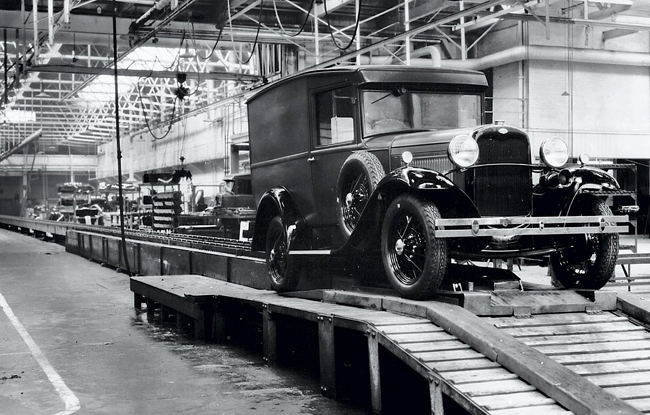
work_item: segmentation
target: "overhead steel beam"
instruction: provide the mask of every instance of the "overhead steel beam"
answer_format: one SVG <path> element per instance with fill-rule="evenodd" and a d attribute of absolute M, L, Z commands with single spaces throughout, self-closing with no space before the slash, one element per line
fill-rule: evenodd
<path fill-rule="evenodd" d="M 404 40 L 408 37 L 412 37 L 440 26 L 445 25 L 460 19 L 462 17 L 467 17 L 489 8 L 513 0 L 490 0 L 460 11 L 430 23 L 405 31 L 400 34 L 383 40 L 341 56 L 327 61 L 317 65 L 312 66 L 308 69 L 314 69 L 325 68 L 343 62 L 347 61 L 355 57 L 372 51 L 393 43 Z"/>
<path fill-rule="evenodd" d="M 19 151 L 25 147 L 31 142 L 37 139 L 41 136 L 43 130 L 40 129 L 35 132 L 29 136 L 24 138 L 24 140 L 16 146 L 9 150 L 1 154 L 0 155 L 0 162 L 6 159 L 12 155 Z"/>
<path fill-rule="evenodd" d="M 171 12 L 161 23 L 139 39 L 126 51 L 104 67 L 106 69 L 110 69 L 119 62 L 150 39 L 156 35 L 156 33 L 172 21 L 185 10 L 197 0 L 185 0 L 187 1 Z M 62 100 L 66 100 L 77 93 L 95 79 L 97 75 L 93 75 L 76 87 L 65 96 L 64 96 Z"/>
<path fill-rule="evenodd" d="M 119 76 L 138 77 L 171 78 L 177 78 L 179 72 L 186 74 L 187 79 L 206 80 L 234 80 L 244 82 L 252 82 L 259 81 L 262 77 L 255 75 L 243 74 L 223 71 L 204 73 L 176 71 L 157 71 L 129 69 L 118 69 L 117 71 Z M 36 65 L 27 69 L 27 72 L 54 73 L 64 73 L 83 74 L 99 76 L 100 75 L 112 75 L 113 69 L 106 67 L 102 68 L 61 65 Z"/>

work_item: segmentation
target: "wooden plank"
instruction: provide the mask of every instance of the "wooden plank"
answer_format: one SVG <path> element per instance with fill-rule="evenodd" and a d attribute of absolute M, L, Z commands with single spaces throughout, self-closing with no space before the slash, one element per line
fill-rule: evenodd
<path fill-rule="evenodd" d="M 427 364 L 430 367 L 441 373 L 448 371 L 457 371 L 464 370 L 481 369 L 501 367 L 501 365 L 484 357 L 477 359 L 459 360 L 447 361 L 431 362 Z"/>
<path fill-rule="evenodd" d="M 627 332 L 632 331 L 646 330 L 642 327 L 634 325 L 628 321 L 628 322 L 595 323 L 593 324 L 567 325 L 554 326 L 532 327 L 520 327 L 508 329 L 501 329 L 505 332 L 516 338 L 520 337 L 543 336 L 570 334 L 593 333 Z"/>
<path fill-rule="evenodd" d="M 450 340 L 450 335 L 445 332 L 435 332 L 433 333 L 411 334 L 396 334 L 390 335 L 391 339 L 401 344 L 416 343 L 426 342 L 441 341 L 445 341 Z"/>
<path fill-rule="evenodd" d="M 479 359 L 484 358 L 482 354 L 473 350 L 469 349 L 467 350 L 458 350 L 435 352 L 424 352 L 412 353 L 416 358 L 424 362 L 430 363 L 433 362 L 454 360 L 475 359 Z"/>
<path fill-rule="evenodd" d="M 604 342 L 618 342 L 645 339 L 650 339 L 650 333 L 644 330 L 636 330 L 638 331 L 618 332 L 608 333 L 604 334 L 600 333 L 589 333 L 573 335 L 564 335 L 537 337 L 519 337 L 518 339 L 530 346 L 535 347 L 543 345 L 557 345 L 572 344 Z"/>
<path fill-rule="evenodd" d="M 641 399 L 631 400 L 627 402 L 629 403 L 637 409 L 643 412 L 650 412 L 650 398 L 643 398 L 645 399 Z"/>
<path fill-rule="evenodd" d="M 650 389 L 650 371 L 645 371 L 641 372 L 601 375 L 585 375 L 585 378 L 597 385 L 604 387 L 622 386 L 643 385 Z"/>
<path fill-rule="evenodd" d="M 404 325 L 409 325 L 427 323 L 434 327 L 431 323 L 424 319 L 411 317 L 401 316 L 384 311 L 377 311 L 358 309 L 342 306 L 337 306 L 341 309 L 331 310 L 330 314 L 351 319 L 362 320 L 375 325 L 379 329 L 385 326 Z M 332 304 L 322 303 L 326 307 L 332 307 Z"/>
<path fill-rule="evenodd" d="M 485 382 L 491 382 L 499 380 L 518 379 L 517 375 L 502 368 L 494 368 L 488 369 L 469 370 L 446 372 L 442 375 L 446 379 L 452 381 L 456 386 L 464 383 Z"/>
<path fill-rule="evenodd" d="M 650 349 L 650 341 L 647 339 L 641 339 L 641 340 L 594 343 L 570 344 L 543 346 L 536 346 L 535 348 L 548 356 L 566 354 L 602 352 L 608 352 L 632 350 L 641 350 Z"/>
<path fill-rule="evenodd" d="M 405 343 L 400 345 L 408 351 L 417 352 L 421 352 L 435 350 L 430 348 L 437 347 L 435 343 L 447 343 L 451 344 L 451 342 L 458 342 L 464 344 L 449 334 L 449 339 L 442 339 L 434 341 L 423 342 L 413 343 Z M 392 336 L 388 336 L 388 337 L 392 339 Z"/>
<path fill-rule="evenodd" d="M 548 405 L 555 404 L 555 401 L 536 391 L 532 391 L 528 392 L 523 392 L 508 394 L 504 394 L 480 397 L 474 398 L 475 402 L 491 411 L 494 410 L 514 408 L 518 408 L 523 411 L 523 408 L 540 405 Z"/>
<path fill-rule="evenodd" d="M 443 331 L 443 329 L 434 325 L 427 321 L 420 323 L 415 324 L 399 325 L 388 325 L 378 326 L 378 330 L 386 334 L 390 335 L 395 334 L 420 333 L 439 332 Z"/>
<path fill-rule="evenodd" d="M 527 415 L 565 415 L 572 414 L 572 412 L 564 409 L 557 405 L 547 405 L 543 406 L 536 406 L 525 408 L 525 411 L 520 408 L 514 408 L 502 410 L 498 410 L 490 411 L 490 415 L 521 415 L 523 412 Z"/>
<path fill-rule="evenodd" d="M 611 362 L 633 361 L 650 358 L 650 350 L 643 350 L 639 351 L 607 352 L 603 353 L 560 355 L 553 356 L 552 358 L 556 361 L 565 365 L 574 365 L 586 363 Z"/>
<path fill-rule="evenodd" d="M 511 379 L 507 380 L 503 380 L 488 382 L 465 383 L 457 386 L 459 390 L 473 397 L 486 396 L 500 394 L 507 394 L 511 393 L 535 391 L 535 387 L 519 379 Z"/>
<path fill-rule="evenodd" d="M 631 386 L 622 386 L 606 387 L 605 390 L 615 396 L 621 399 L 637 399 L 650 398 L 650 387 L 647 385 L 635 385 Z"/>
<path fill-rule="evenodd" d="M 627 373 L 641 371 L 650 371 L 650 359 L 644 360 L 637 360 L 622 362 L 616 362 L 596 363 L 573 365 L 569 368 L 580 375 L 599 374 L 606 374 Z"/>
<path fill-rule="evenodd" d="M 403 346 L 407 351 L 414 352 L 434 352 L 466 349 L 470 349 L 470 346 L 463 343 L 457 340 L 453 340 L 451 341 L 443 341 L 423 343 L 416 343 L 417 347 L 415 349 L 411 347 L 413 344 L 408 343 Z M 422 347 L 426 344 L 426 348 Z"/>
<path fill-rule="evenodd" d="M 524 380 L 535 386 L 542 392 L 568 409 L 580 413 L 638 413 L 629 405 L 604 391 L 600 388 L 539 352 L 526 346 L 473 314 L 457 306 L 432 302 L 409 302 L 409 306 L 427 309 L 427 316 L 432 322 L 441 327 L 489 358 L 500 363 L 507 369 L 517 374 Z M 394 300 L 386 298 L 383 304 L 386 309 L 396 311 L 403 310 L 402 304 L 405 300 Z"/>
<path fill-rule="evenodd" d="M 628 321 L 627 317 L 618 316 L 610 312 L 605 312 L 597 314 L 577 313 L 549 314 L 544 314 L 534 315 L 529 318 L 524 319 L 495 317 L 485 319 L 498 328 L 523 327 L 527 327 L 550 326 L 587 323 L 594 323 L 620 321 Z"/>
<path fill-rule="evenodd" d="M 624 312 L 638 320 L 646 323 L 650 323 L 650 300 L 633 295 L 627 294 L 619 294 L 617 301 L 617 307 Z"/>

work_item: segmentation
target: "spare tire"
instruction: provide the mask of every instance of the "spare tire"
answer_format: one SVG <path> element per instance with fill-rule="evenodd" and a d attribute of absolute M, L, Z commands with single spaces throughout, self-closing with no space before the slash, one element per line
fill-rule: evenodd
<path fill-rule="evenodd" d="M 370 197 L 385 174 L 384 168 L 378 158 L 372 153 L 365 151 L 358 151 L 350 155 L 343 164 L 338 177 L 336 190 L 337 200 L 337 211 L 338 223 L 345 240 L 348 239 L 355 228 Z"/>

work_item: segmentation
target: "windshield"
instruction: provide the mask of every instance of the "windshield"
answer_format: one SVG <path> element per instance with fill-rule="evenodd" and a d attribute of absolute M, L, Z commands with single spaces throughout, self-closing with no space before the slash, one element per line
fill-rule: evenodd
<path fill-rule="evenodd" d="M 474 94 L 461 94 L 408 91 L 402 87 L 391 90 L 362 91 L 364 119 L 364 136 L 370 136 L 384 133 L 414 130 L 437 130 L 476 126 L 481 123 L 481 96 Z"/>

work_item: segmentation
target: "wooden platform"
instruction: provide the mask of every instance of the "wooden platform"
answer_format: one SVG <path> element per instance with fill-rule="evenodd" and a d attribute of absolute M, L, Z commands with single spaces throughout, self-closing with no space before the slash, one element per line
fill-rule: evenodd
<path fill-rule="evenodd" d="M 364 334 L 367 340 L 363 347 L 368 364 L 369 401 L 375 413 L 381 413 L 382 405 L 392 388 L 382 390 L 382 384 L 392 381 L 383 374 L 387 352 L 429 383 L 427 399 L 433 414 L 441 414 L 451 401 L 472 414 L 554 414 L 558 413 L 599 414 L 638 414 L 646 403 L 641 401 L 626 402 L 627 394 L 618 395 L 606 389 L 598 377 L 606 372 L 589 373 L 593 378 L 585 377 L 551 355 L 542 352 L 495 325 L 512 326 L 525 331 L 527 322 L 541 321 L 549 315 L 567 316 L 592 323 L 582 327 L 597 330 L 598 324 L 608 324 L 598 312 L 624 325 L 627 318 L 611 317 L 611 312 L 600 311 L 605 303 L 611 308 L 610 293 L 605 295 L 608 301 L 592 300 L 582 295 L 579 300 L 578 311 L 560 314 L 542 314 L 523 319 L 514 317 L 516 307 L 521 307 L 521 299 L 502 297 L 500 307 L 510 307 L 510 316 L 481 318 L 457 305 L 435 302 L 415 302 L 387 296 L 324 290 L 297 293 L 290 297 L 198 276 L 183 275 L 179 276 L 135 277 L 131 278 L 131 288 L 135 295 L 135 306 L 140 308 L 145 301 L 150 311 L 157 303 L 194 318 L 197 335 L 221 341 L 227 337 L 229 313 L 244 307 L 255 310 L 251 315 L 260 319 L 264 359 L 271 365 L 277 361 L 280 330 L 286 318 L 298 319 L 315 327 L 323 395 L 335 398 L 339 395 L 338 385 L 341 380 L 337 372 L 337 356 L 348 351 L 349 346 L 336 341 L 346 330 Z M 555 327 L 571 326 L 557 321 L 549 324 Z M 529 334 L 541 338 L 548 335 Z M 629 358 L 643 358 L 640 354 Z M 648 332 L 643 327 L 637 332 Z"/>

